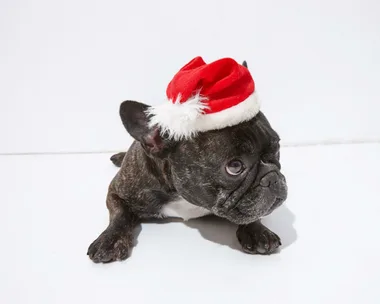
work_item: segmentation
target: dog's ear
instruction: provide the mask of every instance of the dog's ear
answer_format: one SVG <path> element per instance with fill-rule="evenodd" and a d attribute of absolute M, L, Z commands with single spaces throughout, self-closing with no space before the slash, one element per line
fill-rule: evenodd
<path fill-rule="evenodd" d="M 244 67 L 248 68 L 247 62 L 244 60 L 242 64 Z"/>
<path fill-rule="evenodd" d="M 149 118 L 146 112 L 149 107 L 148 105 L 135 101 L 127 100 L 122 102 L 120 106 L 119 113 L 123 124 L 128 133 L 136 140 L 140 142 L 145 151 L 149 154 L 155 156 L 164 156 L 166 151 L 169 146 L 169 142 L 161 136 L 159 128 L 157 127 L 150 128 L 148 124 Z"/>

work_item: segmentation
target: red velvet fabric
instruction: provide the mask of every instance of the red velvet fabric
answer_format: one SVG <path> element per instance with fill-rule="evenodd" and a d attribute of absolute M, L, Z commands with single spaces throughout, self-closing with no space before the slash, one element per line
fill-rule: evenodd
<path fill-rule="evenodd" d="M 209 98 L 205 102 L 210 107 L 203 112 L 207 113 L 215 113 L 234 106 L 248 98 L 255 91 L 255 83 L 248 69 L 241 65 L 231 58 L 225 58 L 206 64 L 202 58 L 198 56 L 182 67 L 179 71 L 173 78 L 169 84 L 166 92 L 169 99 L 176 101 L 178 95 L 181 94 L 180 102 L 184 103 L 198 92 L 203 96 Z"/>

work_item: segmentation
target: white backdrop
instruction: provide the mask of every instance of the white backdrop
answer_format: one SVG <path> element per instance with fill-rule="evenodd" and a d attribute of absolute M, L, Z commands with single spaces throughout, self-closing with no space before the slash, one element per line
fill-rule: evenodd
<path fill-rule="evenodd" d="M 315 1 L 287 0 L 259 1 L 255 0 L 213 1 L 200 0 L 184 1 L 167 0 L 111 1 L 77 0 L 63 1 L 33 0 L 0 0 L 0 153 L 100 151 L 125 149 L 130 141 L 119 120 L 118 109 L 120 102 L 126 99 L 135 99 L 152 104 L 160 102 L 165 98 L 166 85 L 177 70 L 195 56 L 202 55 L 207 62 L 228 56 L 240 61 L 247 59 L 263 103 L 263 110 L 286 143 L 322 142 L 332 140 L 369 140 L 380 139 L 379 105 L 380 97 L 377 84 L 380 78 L 380 30 L 379 19 L 380 3 L 376 0 L 323 0 Z"/>

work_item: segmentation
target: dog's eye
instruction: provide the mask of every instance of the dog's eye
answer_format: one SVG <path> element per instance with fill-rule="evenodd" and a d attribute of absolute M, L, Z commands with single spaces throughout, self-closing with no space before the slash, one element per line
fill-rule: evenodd
<path fill-rule="evenodd" d="M 242 162 L 238 160 L 232 160 L 227 164 L 226 169 L 227 173 L 231 175 L 237 175 L 241 174 L 244 170 L 244 166 Z"/>

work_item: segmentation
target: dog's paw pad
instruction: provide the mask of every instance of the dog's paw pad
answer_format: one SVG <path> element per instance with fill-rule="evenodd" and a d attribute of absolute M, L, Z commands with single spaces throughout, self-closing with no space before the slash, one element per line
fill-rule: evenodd
<path fill-rule="evenodd" d="M 281 245 L 281 241 L 279 237 L 274 233 L 268 229 L 256 230 L 244 229 L 239 227 L 237 234 L 238 239 L 244 251 L 251 254 L 271 254 L 275 252 Z"/>
<path fill-rule="evenodd" d="M 98 263 L 108 263 L 108 262 L 125 260 L 129 254 L 130 245 L 127 239 L 119 237 L 106 234 L 103 234 L 97 239 L 89 246 L 87 254 L 93 262 Z"/>

